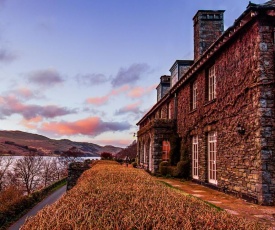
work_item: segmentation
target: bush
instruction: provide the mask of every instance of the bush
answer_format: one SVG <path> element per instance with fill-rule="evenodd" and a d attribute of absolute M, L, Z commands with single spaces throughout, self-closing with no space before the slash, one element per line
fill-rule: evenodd
<path fill-rule="evenodd" d="M 112 160 L 113 158 L 113 157 L 112 153 L 106 152 L 102 152 L 101 155 L 100 154 L 102 160 Z"/>
<path fill-rule="evenodd" d="M 137 168 L 137 163 L 135 162 L 133 162 L 131 163 L 134 168 Z"/>
<path fill-rule="evenodd" d="M 179 161 L 177 164 L 176 169 L 177 173 L 177 177 L 186 178 L 190 177 L 189 176 L 190 168 L 190 162 L 188 161 Z"/>
<path fill-rule="evenodd" d="M 25 213 L 52 192 L 57 188 L 65 184 L 67 179 L 63 178 L 62 180 L 58 181 L 51 185 L 43 189 L 26 196 L 22 196 L 17 199 L 15 198 L 13 202 L 11 202 L 8 206 L 4 207 L 0 206 L 0 228 L 1 230 L 6 228 L 9 224 L 20 218 Z"/>
<path fill-rule="evenodd" d="M 167 166 L 167 172 L 166 176 L 169 175 L 173 177 L 177 177 L 178 175 L 177 171 L 177 167 L 175 166 Z"/>
<path fill-rule="evenodd" d="M 159 171 L 161 175 L 167 175 L 168 173 L 168 166 L 170 166 L 169 162 L 166 161 L 162 161 L 159 165 Z"/>

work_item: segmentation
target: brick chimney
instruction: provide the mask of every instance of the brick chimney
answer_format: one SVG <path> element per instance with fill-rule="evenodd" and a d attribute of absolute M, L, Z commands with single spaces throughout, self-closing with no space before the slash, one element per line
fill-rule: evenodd
<path fill-rule="evenodd" d="M 219 36 L 223 33 L 224 29 L 224 25 L 223 16 L 224 10 L 219 10 L 215 11 L 211 10 L 199 10 L 193 19 L 194 23 L 194 61 L 198 60 L 201 55 L 209 48 L 214 41 L 216 41 Z"/>

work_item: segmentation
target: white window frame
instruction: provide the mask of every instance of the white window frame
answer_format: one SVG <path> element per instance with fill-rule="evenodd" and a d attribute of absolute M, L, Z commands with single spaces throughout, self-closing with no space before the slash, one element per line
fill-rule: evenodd
<path fill-rule="evenodd" d="M 197 135 L 192 137 L 192 177 L 195 179 L 199 179 L 199 172 L 198 174 L 199 169 L 198 165 L 199 151 L 198 146 L 199 148 L 198 141 L 198 137 Z"/>
<path fill-rule="evenodd" d="M 192 110 L 195 110 L 197 107 L 197 82 L 195 81 L 192 86 Z"/>
<path fill-rule="evenodd" d="M 217 156 L 217 132 L 215 131 L 213 131 L 208 133 L 208 179 L 209 183 L 211 183 L 217 185 L 217 166 L 216 162 Z"/>
<path fill-rule="evenodd" d="M 213 64 L 213 66 L 209 68 L 208 75 L 208 100 L 211 101 L 215 99 L 216 97 L 216 78 L 215 67 Z"/>
<path fill-rule="evenodd" d="M 172 119 L 172 104 L 171 103 L 173 102 L 169 102 L 168 107 L 168 119 Z"/>

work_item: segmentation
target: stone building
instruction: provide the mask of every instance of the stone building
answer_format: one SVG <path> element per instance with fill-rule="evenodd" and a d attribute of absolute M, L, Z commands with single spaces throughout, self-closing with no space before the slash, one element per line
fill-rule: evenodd
<path fill-rule="evenodd" d="M 177 136 L 180 141 L 179 146 L 179 154 L 185 154 L 190 161 L 190 174 L 193 180 L 199 183 L 207 185 L 225 192 L 234 194 L 260 204 L 269 205 L 275 205 L 275 137 L 274 93 L 275 10 L 275 1 L 269 1 L 264 4 L 257 4 L 249 3 L 248 7 L 234 23 L 231 27 L 223 32 L 223 11 L 200 10 L 194 17 L 194 61 L 188 60 L 177 60 L 171 68 L 170 89 L 160 96 L 156 104 L 142 118 L 137 124 L 139 128 L 138 135 L 138 156 L 140 165 L 153 173 L 158 171 L 160 162 L 167 160 L 171 146 L 172 137 Z M 159 84 L 158 91 L 163 86 Z"/>

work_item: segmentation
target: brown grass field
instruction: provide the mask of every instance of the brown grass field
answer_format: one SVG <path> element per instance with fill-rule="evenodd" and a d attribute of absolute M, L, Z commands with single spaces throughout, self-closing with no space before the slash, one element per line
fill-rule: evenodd
<path fill-rule="evenodd" d="M 22 230 L 39 229 L 48 230 L 59 229 L 100 229 L 104 230 L 111 229 L 123 230 L 148 229 L 161 229 L 165 230 L 188 229 L 231 229 L 267 229 L 267 227 L 255 222 L 234 216 L 209 205 L 198 199 L 188 196 L 177 190 L 172 189 L 157 181 L 147 173 L 142 170 L 132 168 L 128 168 L 109 161 L 100 161 L 82 175 L 79 180 L 77 185 L 65 195 L 56 203 L 43 209 L 34 217 L 28 220 L 22 228 Z"/>

